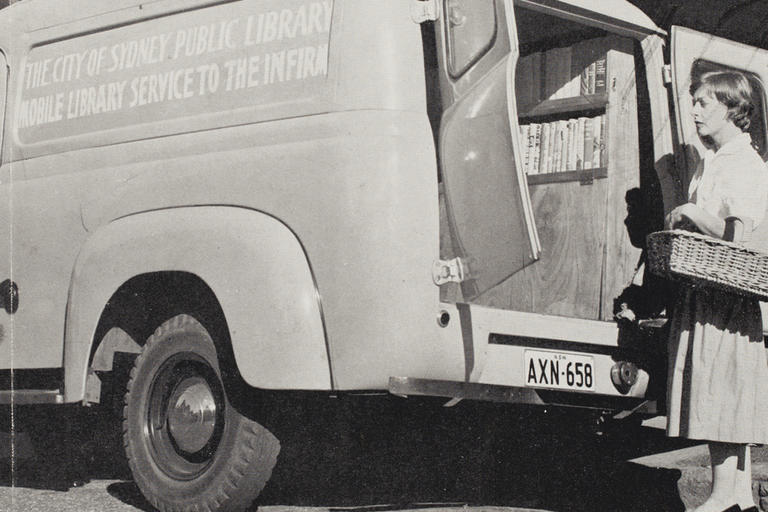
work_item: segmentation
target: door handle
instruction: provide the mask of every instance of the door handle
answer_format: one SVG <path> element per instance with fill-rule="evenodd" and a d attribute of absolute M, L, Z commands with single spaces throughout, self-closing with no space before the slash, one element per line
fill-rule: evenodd
<path fill-rule="evenodd" d="M 451 0 L 448 4 L 448 20 L 451 27 L 458 27 L 463 25 L 466 21 L 466 16 L 456 0 Z"/>

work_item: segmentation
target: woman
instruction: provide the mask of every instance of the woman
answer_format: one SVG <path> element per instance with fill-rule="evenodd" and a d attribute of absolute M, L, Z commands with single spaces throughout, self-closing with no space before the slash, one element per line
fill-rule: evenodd
<path fill-rule="evenodd" d="M 712 494 L 694 512 L 758 512 L 752 497 L 751 462 L 749 444 L 768 444 L 768 401 L 762 398 L 768 390 L 768 361 L 762 335 L 762 321 L 758 300 L 708 288 L 683 287 L 672 315 L 669 348 L 668 416 L 667 435 L 708 441 L 712 468 Z M 691 86 L 694 120 L 698 134 L 709 147 L 689 186 L 689 202 L 674 209 L 667 217 L 667 227 L 693 229 L 710 236 L 756 246 L 766 241 L 752 239 L 752 234 L 765 216 L 768 185 L 768 172 L 762 160 L 752 147 L 750 135 L 746 133 L 753 107 L 751 86 L 743 74 L 729 71 L 712 71 L 694 79 Z"/>

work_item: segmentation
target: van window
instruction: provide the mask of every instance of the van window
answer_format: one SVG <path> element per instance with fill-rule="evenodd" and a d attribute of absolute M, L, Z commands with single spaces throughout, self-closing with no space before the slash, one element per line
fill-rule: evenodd
<path fill-rule="evenodd" d="M 448 36 L 448 49 L 449 71 L 454 78 L 461 75 L 484 54 L 493 44 L 496 34 L 496 9 L 494 0 L 445 0 L 444 6 L 446 29 Z"/>
<path fill-rule="evenodd" d="M 766 111 L 766 92 L 759 78 L 753 73 L 744 70 L 726 66 L 703 59 L 698 59 L 693 62 L 691 73 L 694 76 L 700 75 L 707 72 L 720 70 L 739 71 L 745 75 L 753 89 L 753 97 L 754 109 L 750 123 L 749 132 L 751 136 L 753 145 L 764 161 L 768 161 L 768 124 L 767 120 L 768 114 Z"/>

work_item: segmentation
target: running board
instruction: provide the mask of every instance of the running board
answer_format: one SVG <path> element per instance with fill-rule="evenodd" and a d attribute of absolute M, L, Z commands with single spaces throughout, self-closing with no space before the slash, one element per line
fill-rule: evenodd
<path fill-rule="evenodd" d="M 60 390 L 47 390 L 25 389 L 23 390 L 6 390 L 0 391 L 0 404 L 28 405 L 33 404 L 64 404 L 64 397 Z"/>
<path fill-rule="evenodd" d="M 388 388 L 390 393 L 400 396 L 416 395 L 423 396 L 436 396 L 449 398 L 501 402 L 546 405 L 534 389 L 454 381 L 424 379 L 404 377 L 390 377 Z"/>
<path fill-rule="evenodd" d="M 573 391 L 538 389 L 466 382 L 400 377 L 389 377 L 388 391 L 394 395 L 403 397 L 412 396 L 432 396 L 450 398 L 452 404 L 459 400 L 470 400 L 539 405 L 554 405 L 606 411 L 626 411 L 630 413 L 657 414 L 657 405 L 655 401 L 629 397 L 618 397 L 607 395 L 587 394 Z"/>

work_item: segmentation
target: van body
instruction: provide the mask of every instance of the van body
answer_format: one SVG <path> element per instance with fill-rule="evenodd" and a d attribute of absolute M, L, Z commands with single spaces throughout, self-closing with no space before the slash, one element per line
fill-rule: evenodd
<path fill-rule="evenodd" d="M 599 2 L 584 0 L 392 0 L 159 0 L 116 4 L 87 0 L 25 0 L 0 11 L 0 98 L 3 102 L 0 207 L 7 222 L 1 223 L 0 402 L 18 404 L 123 401 L 127 458 L 141 491 L 160 510 L 237 510 L 248 506 L 269 478 L 280 445 L 243 405 L 269 392 L 302 390 L 323 393 L 375 392 L 586 407 L 615 414 L 657 413 L 664 386 L 663 301 L 641 325 L 618 327 L 612 315 L 631 293 L 656 293 L 637 281 L 643 246 L 632 233 L 633 196 L 642 206 L 641 232 L 685 199 L 686 183 L 703 151 L 690 118 L 689 75 L 694 67 L 722 66 L 744 70 L 756 84 L 768 82 L 767 52 L 685 29 L 666 34 L 629 3 L 610 11 Z M 548 173 L 532 166 L 530 129 L 571 121 L 602 124 L 595 160 Z M 585 40 L 600 48 L 585 69 L 603 64 L 602 86 L 563 96 L 563 83 L 529 78 L 545 70 L 551 78 L 557 52 L 580 56 Z M 766 93 L 761 87 L 752 139 L 766 157 Z"/>

